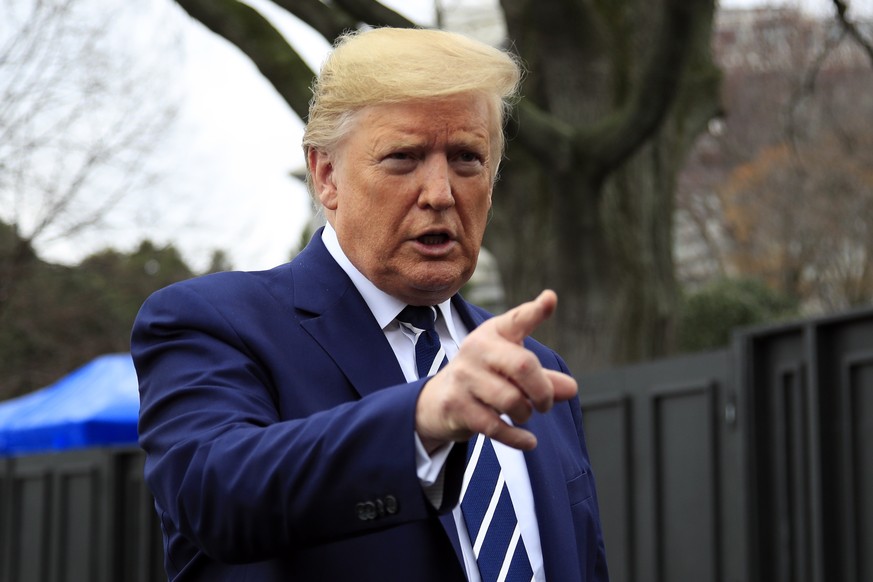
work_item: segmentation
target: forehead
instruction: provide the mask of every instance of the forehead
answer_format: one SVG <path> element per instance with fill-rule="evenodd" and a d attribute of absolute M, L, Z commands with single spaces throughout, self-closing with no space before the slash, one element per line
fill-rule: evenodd
<path fill-rule="evenodd" d="M 369 142 L 376 143 L 396 141 L 431 142 L 435 140 L 464 141 L 477 141 L 489 144 L 497 127 L 488 99 L 483 96 L 471 94 L 440 98 L 371 105 L 359 110 L 354 116 L 350 136 L 366 137 Z"/>

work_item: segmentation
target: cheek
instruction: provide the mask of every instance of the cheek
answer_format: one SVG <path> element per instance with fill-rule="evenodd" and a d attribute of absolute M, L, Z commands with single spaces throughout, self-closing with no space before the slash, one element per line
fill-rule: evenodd
<path fill-rule="evenodd" d="M 374 204 L 368 204 L 359 208 L 355 218 L 359 244 L 367 250 L 371 255 L 384 257 L 392 252 L 401 236 L 404 215 L 395 209 Z"/>
<path fill-rule="evenodd" d="M 478 230 L 483 230 L 488 221 L 488 217 L 491 207 L 491 197 L 490 193 L 486 196 L 481 196 L 474 198 L 468 208 L 469 219 L 471 226 L 475 226 Z"/>

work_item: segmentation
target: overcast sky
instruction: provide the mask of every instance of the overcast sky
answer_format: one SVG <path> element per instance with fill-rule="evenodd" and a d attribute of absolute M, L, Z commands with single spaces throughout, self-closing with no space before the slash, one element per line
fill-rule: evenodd
<path fill-rule="evenodd" d="M 47 260 L 74 264 L 93 251 L 111 246 L 127 252 L 145 237 L 163 245 L 171 242 L 181 249 L 187 261 L 198 270 L 205 269 L 213 249 L 227 250 L 234 268 L 246 270 L 268 268 L 286 261 L 312 211 L 304 185 L 289 175 L 305 166 L 301 151 L 302 123 L 244 56 L 235 48 L 191 19 L 170 0 L 138 0 L 137 4 L 121 0 L 107 0 L 119 3 L 127 17 L 114 19 L 117 34 L 128 46 L 137 37 L 146 36 L 157 44 L 174 43 L 173 62 L 168 62 L 170 83 L 161 86 L 154 98 L 167 98 L 178 103 L 178 116 L 151 164 L 164 177 L 156 186 L 129 199 L 108 218 L 109 227 L 93 231 L 71 243 L 62 240 L 39 245 L 40 255 Z M 330 47 L 324 39 L 290 15 L 263 0 L 251 0 L 251 4 L 263 10 L 316 70 Z M 433 21 L 432 0 L 385 1 L 417 22 L 427 25 Z"/>

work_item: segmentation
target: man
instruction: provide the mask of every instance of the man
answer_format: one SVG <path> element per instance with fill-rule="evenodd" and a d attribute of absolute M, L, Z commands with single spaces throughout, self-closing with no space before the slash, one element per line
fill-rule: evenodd
<path fill-rule="evenodd" d="M 582 431 L 576 384 L 558 355 L 526 337 L 555 310 L 557 298 L 551 291 L 496 318 L 465 302 L 457 293 L 473 272 L 491 205 L 491 193 L 503 147 L 503 112 L 519 81 L 519 67 L 506 53 L 457 35 L 437 31 L 377 29 L 344 37 L 324 66 L 316 84 L 304 141 L 311 188 L 329 223 L 291 263 L 266 272 L 216 274 L 172 286 L 153 295 L 142 308 L 133 330 L 132 349 L 141 385 L 140 443 L 147 453 L 146 474 L 163 527 L 170 580 L 326 580 L 435 581 L 499 579 L 599 581 L 608 579 L 594 487 Z M 481 489 L 480 475 L 491 470 L 491 489 Z M 424 311 L 431 321 L 408 320 L 407 314 Z"/>

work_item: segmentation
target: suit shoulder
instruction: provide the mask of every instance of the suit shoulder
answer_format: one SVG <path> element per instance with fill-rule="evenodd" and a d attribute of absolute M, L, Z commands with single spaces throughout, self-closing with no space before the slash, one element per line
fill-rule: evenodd
<path fill-rule="evenodd" d="M 188 294 L 192 293 L 205 298 L 227 298 L 236 296 L 257 295 L 266 291 L 279 280 L 286 277 L 290 281 L 291 273 L 288 263 L 269 270 L 257 271 L 226 271 L 208 274 L 177 282 L 157 291 L 152 295 L 165 295 Z"/>
<path fill-rule="evenodd" d="M 245 272 L 241 271 L 232 271 L 209 274 L 178 282 L 156 291 L 147 298 L 140 310 L 137 319 L 144 317 L 149 320 L 162 314 L 175 318 L 221 312 L 224 318 L 235 319 L 250 317 L 259 310 L 266 311 L 272 307 L 285 305 L 291 294 L 291 272 L 287 264 L 270 270 Z"/>

